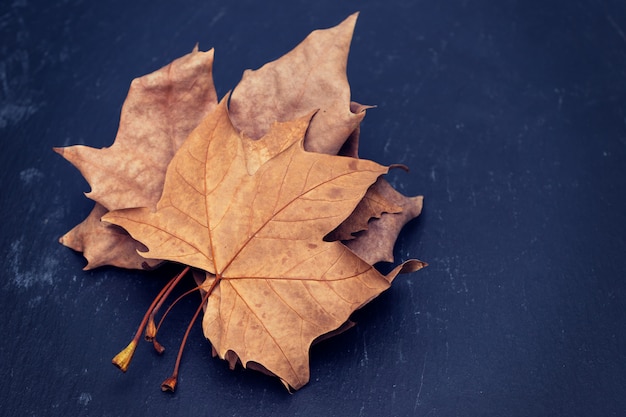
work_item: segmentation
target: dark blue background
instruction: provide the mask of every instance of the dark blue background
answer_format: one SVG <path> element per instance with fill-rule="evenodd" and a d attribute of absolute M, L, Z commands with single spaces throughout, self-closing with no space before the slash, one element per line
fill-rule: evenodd
<path fill-rule="evenodd" d="M 5 0 L 0 6 L 0 257 L 1 414 L 20 416 L 264 415 L 281 416 L 624 416 L 626 410 L 626 4 L 619 0 L 281 1 L 91 1 Z M 106 268 L 82 273 L 83 257 L 56 243 L 57 238 L 85 217 L 92 205 L 81 193 L 89 189 L 76 170 L 51 151 L 51 147 L 82 143 L 97 147 L 111 145 L 130 81 L 190 51 L 197 41 L 202 49 L 217 48 L 214 75 L 220 97 L 235 86 L 245 68 L 255 68 L 286 53 L 313 29 L 332 26 L 356 10 L 361 10 L 350 55 L 349 76 L 354 100 L 379 106 L 367 114 L 362 131 L 361 155 L 385 163 L 405 163 L 412 173 L 395 172 L 389 180 L 405 194 L 425 194 L 425 213 L 404 230 L 396 246 L 397 261 L 417 257 L 431 263 L 426 270 L 398 278 L 393 287 L 357 314 L 358 327 L 311 350 L 311 383 L 292 396 L 275 380 L 250 371 L 229 371 L 224 362 L 211 358 L 209 345 L 196 327 L 185 354 L 179 388 L 174 395 L 160 393 L 159 384 L 170 373 L 175 347 L 198 299 L 183 302 L 165 326 L 161 340 L 171 350 L 159 358 L 143 345 L 126 375 L 111 366 L 110 358 L 128 342 L 149 302 L 173 271 L 151 274 Z"/>

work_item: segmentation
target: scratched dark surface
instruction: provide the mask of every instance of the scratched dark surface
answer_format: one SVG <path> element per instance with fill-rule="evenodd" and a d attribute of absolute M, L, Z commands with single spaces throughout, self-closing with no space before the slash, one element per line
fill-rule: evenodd
<path fill-rule="evenodd" d="M 208 415 L 231 416 L 625 416 L 626 404 L 626 5 L 621 1 L 524 0 L 486 1 L 229 1 L 81 1 L 5 0 L 0 3 L 0 256 L 0 309 L 0 413 L 4 416 L 79 416 Z M 160 393 L 159 384 L 171 371 L 175 347 L 198 300 L 190 299 L 176 310 L 160 338 L 171 350 L 159 358 L 143 345 L 126 375 L 111 366 L 110 358 L 127 343 L 149 302 L 173 271 L 153 275 L 109 269 L 82 272 L 83 258 L 56 243 L 57 238 L 88 214 L 92 204 L 81 194 L 89 189 L 76 170 L 51 151 L 51 147 L 82 143 L 97 147 L 110 145 L 115 135 L 120 108 L 132 78 L 154 71 L 199 44 L 202 49 L 216 47 L 215 80 L 220 96 L 235 86 L 245 68 L 256 68 L 288 51 L 313 29 L 333 26 L 355 10 L 361 10 L 348 66 L 354 100 L 379 106 L 368 113 L 362 128 L 362 157 L 409 165 L 411 173 L 395 173 L 389 180 L 405 194 L 425 194 L 425 213 L 405 229 L 396 246 L 397 261 L 415 257 L 430 262 L 428 269 L 397 279 L 392 288 L 357 314 L 358 327 L 311 350 L 311 383 L 292 396 L 275 380 L 250 371 L 229 371 L 223 362 L 211 358 L 209 345 L 196 327 L 185 354 L 179 387 L 175 395 Z"/>

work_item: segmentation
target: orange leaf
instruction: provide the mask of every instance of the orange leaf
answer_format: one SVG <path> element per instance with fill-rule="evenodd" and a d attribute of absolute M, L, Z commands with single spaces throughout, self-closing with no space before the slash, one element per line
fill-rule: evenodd
<path fill-rule="evenodd" d="M 215 275 L 215 283 L 206 306 L 203 328 L 219 356 L 225 359 L 239 358 L 244 366 L 261 367 L 278 376 L 287 387 L 298 389 L 309 380 L 308 349 L 315 339 L 342 326 L 353 312 L 386 289 L 397 273 L 419 269 L 424 264 L 413 260 L 399 266 L 387 276 L 382 275 L 339 242 L 324 242 L 323 237 L 341 223 L 354 209 L 369 187 L 387 168 L 371 161 L 306 152 L 302 146 L 309 117 L 271 126 L 269 135 L 283 136 L 290 145 L 277 153 L 260 157 L 249 145 L 253 141 L 239 134 L 230 121 L 225 99 L 189 136 L 168 167 L 163 194 L 154 212 L 147 208 L 116 210 L 104 215 L 103 220 L 121 226 L 148 248 L 147 256 L 184 263 Z M 259 163 L 249 168 L 253 155 Z"/>

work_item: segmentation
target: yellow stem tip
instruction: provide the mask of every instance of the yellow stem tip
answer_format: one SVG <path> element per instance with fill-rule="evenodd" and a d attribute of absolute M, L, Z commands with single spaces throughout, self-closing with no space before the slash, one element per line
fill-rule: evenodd
<path fill-rule="evenodd" d="M 126 372 L 134 354 L 135 350 L 137 346 L 137 340 L 132 340 L 127 347 L 120 352 L 112 359 L 112 363 L 122 371 Z"/>

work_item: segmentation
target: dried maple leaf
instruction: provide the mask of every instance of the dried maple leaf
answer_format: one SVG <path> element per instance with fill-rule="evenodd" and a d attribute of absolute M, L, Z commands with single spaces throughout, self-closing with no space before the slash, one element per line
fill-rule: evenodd
<path fill-rule="evenodd" d="M 174 152 L 194 125 L 216 102 L 211 73 L 213 52 L 200 53 L 196 50 L 156 72 L 134 81 L 123 109 L 118 135 L 112 148 L 97 149 L 81 146 L 55 149 L 81 170 L 94 189 L 88 196 L 113 208 L 126 208 L 140 206 L 154 207 L 161 193 L 165 169 Z M 231 111 L 235 116 L 235 123 L 259 137 L 268 129 L 270 121 L 288 119 L 320 109 L 307 133 L 306 147 L 319 152 L 336 153 L 357 157 L 359 123 L 369 106 L 349 102 L 350 92 L 345 72 L 350 42 L 357 14 L 353 14 L 337 27 L 314 32 L 301 44 L 282 58 L 256 71 L 247 71 L 242 81 L 237 87 L 231 100 Z M 138 260 L 135 253 L 117 249 L 115 257 L 103 250 L 124 241 L 124 248 L 133 248 L 138 243 L 118 230 L 108 231 L 106 225 L 95 221 L 94 213 L 103 214 L 95 208 L 91 216 L 60 239 L 61 243 L 76 250 L 89 253 L 87 269 L 106 264 L 129 268 L 149 266 Z M 366 228 L 368 221 L 379 217 L 384 213 L 398 213 L 394 216 L 385 216 L 385 222 L 405 224 L 417 210 L 402 211 L 388 201 L 386 206 L 360 205 L 342 227 L 345 239 Z M 362 257 L 368 256 L 378 262 L 389 257 L 373 258 L 366 252 L 371 245 L 393 247 L 397 236 L 389 232 L 382 236 L 375 232 L 380 229 L 374 226 L 367 235 L 360 235 L 356 238 L 365 242 L 352 242 L 352 249 Z M 295 73 L 306 74 L 306 82 L 298 83 L 300 89 L 264 88 L 259 86 L 282 85 Z M 376 191 L 374 186 L 366 196 L 366 201 L 379 201 L 378 196 L 368 194 Z M 266 108 L 256 104 L 261 100 L 275 104 Z M 330 135 L 323 126 L 336 128 Z M 322 50 L 333 50 L 332 54 L 320 55 Z M 405 197 L 405 206 L 416 200 Z M 190 93 L 186 90 L 190 85 L 194 88 Z M 324 65 L 317 60 L 321 55 Z M 103 161 L 105 169 L 99 169 Z"/>
<path fill-rule="evenodd" d="M 278 137 L 289 136 L 291 145 L 268 160 L 264 155 L 255 159 L 261 163 L 250 164 L 251 157 L 256 154 L 247 143 L 253 142 L 238 133 L 231 123 L 224 100 L 192 133 L 176 154 L 168 168 L 163 193 L 155 212 L 147 208 L 116 210 L 104 215 L 103 220 L 121 226 L 148 248 L 146 256 L 179 262 L 207 271 L 216 277 L 204 284 L 208 299 L 202 327 L 219 356 L 232 361 L 235 356 L 246 366 L 261 367 L 278 376 L 287 387 L 298 389 L 309 380 L 308 349 L 315 339 L 342 326 L 353 312 L 389 287 L 391 280 L 400 272 L 419 269 L 423 264 L 413 260 L 399 266 L 385 277 L 339 242 L 326 242 L 322 239 L 351 213 L 369 186 L 388 169 L 371 161 L 306 152 L 303 146 L 303 119 L 272 126 L 272 134 Z"/>
<path fill-rule="evenodd" d="M 211 77 L 212 51 L 199 57 L 197 49 L 161 70 L 132 82 L 148 89 L 132 88 L 123 109 L 119 132 L 113 147 L 97 150 L 79 146 L 57 150 L 81 170 L 94 190 L 88 196 L 114 210 L 142 205 L 140 199 L 146 197 L 146 209 L 116 210 L 105 218 L 127 222 L 153 220 L 138 226 L 142 241 L 149 242 L 151 255 L 202 267 L 202 259 L 215 267 L 202 274 L 203 305 L 206 310 L 204 332 L 213 342 L 214 352 L 234 366 L 238 361 L 247 367 L 278 375 L 286 386 L 298 388 L 308 381 L 308 350 L 311 343 L 350 328 L 349 314 L 388 286 L 397 273 L 413 271 L 426 264 L 413 260 L 402 264 L 384 278 L 370 266 L 380 260 L 390 260 L 390 251 L 403 224 L 421 211 L 421 199 L 404 197 L 379 178 L 357 206 L 360 197 L 343 200 L 336 192 L 343 187 L 361 196 L 376 175 L 359 170 L 369 161 L 345 162 L 341 166 L 356 178 L 368 180 L 333 188 L 312 206 L 331 216 L 307 220 L 303 232 L 281 225 L 283 213 L 257 209 L 272 205 L 261 201 L 267 193 L 279 203 L 284 191 L 293 192 L 285 180 L 302 179 L 293 161 L 307 154 L 304 149 L 358 158 L 359 125 L 368 107 L 352 102 L 345 72 L 348 50 L 357 14 L 334 28 L 314 32 L 292 52 L 257 71 L 248 71 L 233 95 L 232 108 L 238 126 L 258 140 L 241 139 L 235 153 L 224 151 L 239 163 L 232 173 L 219 164 L 225 176 L 217 181 L 213 172 L 203 178 L 213 180 L 240 212 L 244 222 L 229 221 L 238 217 L 218 201 L 204 201 L 204 208 L 221 209 L 219 225 L 209 229 L 217 211 L 204 211 L 209 244 L 191 232 L 199 225 L 185 220 L 202 220 L 201 202 L 177 194 L 173 186 L 167 196 L 185 210 L 178 213 L 156 203 L 163 190 L 167 163 L 197 121 L 217 103 Z M 99 220 L 108 210 L 98 202 L 88 218 L 61 238 L 63 244 L 84 252 L 88 262 L 86 269 L 105 264 L 135 268 L 149 268 L 162 261 L 141 259 L 135 249 L 145 247 L 119 227 Z M 132 342 L 113 361 L 125 371 L 144 327 L 158 352 L 164 349 L 154 338 L 158 329 L 153 318 L 172 290 L 188 270 L 188 266 L 163 289 L 152 304 Z M 236 130 L 228 119 L 224 101 L 211 129 L 205 123 L 193 132 L 234 144 Z M 335 232 L 334 238 L 347 239 L 362 230 L 349 244 L 354 253 L 337 242 L 326 242 L 320 239 L 350 213 L 348 207 L 357 207 Z M 237 224 L 255 228 L 261 216 L 271 217 L 252 236 L 238 234 L 247 230 L 221 224 Z M 245 304 L 259 298 L 259 289 L 266 289 L 276 302 L 269 306 Z M 163 387 L 174 390 L 182 349 L 190 329 L 186 329 L 173 376 L 164 382 Z M 293 333 L 272 317 L 293 317 L 301 332 Z M 333 174 L 332 166 L 315 161 L 307 173 Z M 184 164 L 172 177 L 202 180 Z M 274 196 L 263 179 L 281 177 L 278 193 Z M 189 243 L 202 243 L 211 253 L 189 253 Z M 222 188 L 222 181 L 242 178 L 237 189 Z M 238 333 L 231 324 L 245 317 L 245 335 Z M 182 182 L 182 194 L 194 195 L 194 182 Z M 288 162 L 286 178 L 276 174 L 286 158 Z M 254 196 L 250 208 L 241 200 L 247 195 Z M 266 254 L 269 241 L 281 241 Z M 227 313 L 219 309 L 230 303 L 234 308 Z M 156 151 L 151 140 L 163 140 Z M 290 205 L 310 193 L 304 190 Z M 230 259 L 227 251 L 241 245 Z M 192 165 L 204 160 L 191 155 Z M 282 266 L 268 264 L 280 257 Z M 228 254 L 221 258 L 214 257 L 215 251 Z M 269 239 L 263 233 L 279 233 Z M 216 161 L 213 153 L 205 162 Z M 254 256 L 263 257 L 261 262 L 254 262 Z M 284 243 L 295 238 L 298 244 Z M 306 315 L 316 316 L 317 324 Z M 280 276 L 287 268 L 289 276 Z M 213 246 L 214 233 L 218 246 Z"/>
<path fill-rule="evenodd" d="M 80 145 L 54 149 L 79 169 L 92 188 L 87 196 L 110 210 L 135 207 L 153 207 L 160 198 L 167 165 L 177 150 L 189 134 L 218 102 L 212 78 L 213 50 L 202 52 L 195 47 L 193 51 L 152 73 L 133 80 L 127 97 L 122 108 L 118 132 L 112 147 L 98 149 Z"/>
<path fill-rule="evenodd" d="M 143 268 L 156 265 L 157 261 L 141 262 L 136 258 L 136 242 L 122 230 L 109 230 L 107 225 L 99 222 L 99 218 L 107 211 L 102 208 L 113 209 L 139 207 L 155 207 L 161 194 L 167 165 L 184 140 L 208 112 L 218 104 L 212 76 L 213 51 L 201 52 L 196 47 L 193 51 L 152 73 L 133 80 L 123 107 L 117 136 L 111 148 L 98 149 L 80 145 L 54 149 L 79 169 L 93 189 L 87 196 L 99 203 L 86 220 L 77 226 L 60 239 L 61 243 L 75 250 L 84 252 L 88 262 L 86 270 L 102 265 L 110 265 L 128 268 Z M 112 253 L 108 249 L 116 246 L 116 250 Z"/>
<path fill-rule="evenodd" d="M 350 106 L 350 91 L 346 71 L 348 54 L 353 33 L 358 14 L 356 12 L 334 28 L 313 31 L 308 37 L 292 50 L 277 60 L 267 64 L 255 71 L 247 70 L 242 79 L 233 92 L 229 108 L 234 126 L 253 139 L 259 138 L 267 132 L 271 123 L 275 121 L 287 121 L 319 109 L 306 134 L 305 149 L 310 151 L 331 154 L 337 154 L 348 137 L 357 127 L 363 119 L 367 105 L 353 110 Z"/>
<path fill-rule="evenodd" d="M 271 123 L 277 120 L 289 120 L 319 109 L 312 120 L 305 139 L 305 149 L 326 154 L 340 154 L 358 158 L 358 145 L 359 127 L 369 106 L 351 102 L 349 85 L 346 72 L 349 49 L 358 13 L 354 13 L 337 26 L 327 29 L 314 31 L 306 39 L 285 55 L 255 71 L 247 70 L 242 79 L 233 92 L 229 107 L 232 124 L 254 140 L 267 132 Z M 361 257 L 375 263 L 382 261 L 393 261 L 392 251 L 399 232 L 404 224 L 421 213 L 422 197 L 406 197 L 388 190 L 390 186 L 384 179 L 380 181 L 385 184 L 374 186 L 366 195 L 365 200 L 330 239 L 355 239 L 350 245 L 351 249 Z M 367 228 L 369 233 L 354 234 Z M 385 201 L 388 196 L 394 201 Z"/>

